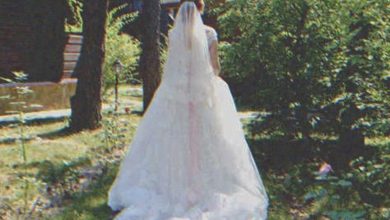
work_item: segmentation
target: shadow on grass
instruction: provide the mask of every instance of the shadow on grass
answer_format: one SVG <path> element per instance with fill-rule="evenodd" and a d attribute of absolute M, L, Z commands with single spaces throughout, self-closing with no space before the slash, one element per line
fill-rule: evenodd
<path fill-rule="evenodd" d="M 39 134 L 34 135 L 34 137 L 27 137 L 23 138 L 24 143 L 29 142 L 35 140 L 38 136 L 38 138 L 49 139 L 53 139 L 57 138 L 66 137 L 71 135 L 74 133 L 70 132 L 70 131 L 68 127 L 64 127 L 56 130 Z M 0 144 L 11 144 L 15 143 L 21 139 L 19 138 L 6 138 L 4 139 L 0 139 Z"/>
<path fill-rule="evenodd" d="M 110 187 L 114 180 L 115 176 L 117 172 L 117 166 L 111 165 L 105 168 L 103 174 L 93 181 L 89 186 L 87 191 L 81 192 L 76 192 L 68 197 L 64 202 L 65 209 L 64 207 L 61 211 L 55 214 L 50 216 L 46 216 L 46 219 L 55 220 L 63 220 L 76 219 L 81 220 L 98 219 L 105 220 L 109 219 L 113 219 L 113 213 L 107 205 L 107 195 Z"/>
<path fill-rule="evenodd" d="M 368 178 L 363 173 L 358 175 L 356 172 L 356 166 L 352 162 L 360 158 L 362 165 L 370 167 L 372 163 L 381 163 L 380 155 L 385 153 L 385 145 L 374 146 L 369 144 L 362 149 L 356 149 L 352 152 L 345 153 L 336 140 L 323 139 L 301 140 L 283 140 L 282 138 L 268 137 L 270 138 L 252 139 L 247 139 L 265 185 L 271 201 L 270 212 L 270 216 L 281 215 L 282 210 L 287 214 L 291 208 L 300 210 L 302 206 L 302 199 L 309 189 L 319 183 L 316 180 L 316 173 L 323 162 L 330 163 L 333 169 L 330 175 L 345 179 L 347 173 L 355 173 L 345 180 L 352 182 L 351 189 L 359 195 L 362 202 L 379 207 L 384 204 L 387 195 L 384 190 L 385 184 L 378 182 L 372 184 L 370 180 L 382 181 L 379 173 L 377 178 Z M 381 173 L 385 169 L 381 167 L 377 169 L 373 169 L 373 172 Z"/>
<path fill-rule="evenodd" d="M 46 139 L 52 139 L 66 137 L 71 135 L 74 134 L 69 128 L 70 127 L 65 127 L 52 131 L 36 135 L 38 136 L 38 137 Z"/>
<path fill-rule="evenodd" d="M 270 138 L 254 139 L 247 139 L 256 162 L 258 166 L 265 170 L 271 170 L 285 172 L 295 165 L 304 163 L 319 162 L 327 162 L 332 164 L 336 168 L 343 171 L 343 170 L 348 169 L 348 163 L 354 159 L 359 157 L 370 158 L 378 152 L 375 147 L 367 145 L 364 149 L 350 152 L 346 155 L 341 153 L 342 151 L 336 140 L 313 139 L 309 140 L 287 140 L 280 138 L 268 137 Z"/>

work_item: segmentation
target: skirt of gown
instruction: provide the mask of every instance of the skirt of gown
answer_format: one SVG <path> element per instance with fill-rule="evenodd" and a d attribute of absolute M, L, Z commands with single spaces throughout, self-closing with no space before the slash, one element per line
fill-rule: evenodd
<path fill-rule="evenodd" d="M 122 210 L 115 219 L 122 220 L 259 220 L 266 219 L 267 214 L 268 198 L 258 170 L 245 138 L 241 123 L 228 85 L 219 76 L 213 81 L 214 91 L 213 105 L 180 101 L 167 86 L 161 85 L 155 94 L 153 100 L 140 123 L 114 183 L 110 188 L 108 205 L 114 210 Z"/>

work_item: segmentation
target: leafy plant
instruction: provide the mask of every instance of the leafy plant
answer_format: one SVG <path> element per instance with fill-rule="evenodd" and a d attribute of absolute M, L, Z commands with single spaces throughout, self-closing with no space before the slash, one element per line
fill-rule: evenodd
<path fill-rule="evenodd" d="M 390 199 L 388 196 L 388 187 L 390 184 L 390 146 L 387 146 L 380 154 L 371 159 L 365 159 L 361 157 L 356 159 L 352 163 L 353 170 L 349 176 L 350 181 L 354 183 L 358 189 L 360 196 L 365 203 L 375 206 L 390 206 Z"/>
<path fill-rule="evenodd" d="M 81 32 L 82 30 L 82 23 L 83 25 L 82 17 L 81 12 L 82 14 L 83 1 L 81 0 L 67 0 L 67 6 L 66 21 L 65 28 L 66 32 Z"/>
<path fill-rule="evenodd" d="M 222 30 L 222 36 L 227 42 L 221 47 L 222 55 L 223 74 L 230 84 L 239 103 L 263 111 L 271 113 L 253 126 L 255 132 L 281 130 L 288 136 L 309 138 L 312 133 L 318 132 L 336 135 L 346 130 L 358 130 L 368 135 L 382 128 L 381 133 L 388 123 L 389 95 L 386 91 L 388 87 L 389 52 L 388 27 L 389 16 L 385 8 L 385 1 L 328 1 L 305 0 L 283 1 L 238 0 L 227 2 L 218 10 L 221 14 L 219 19 Z"/>
<path fill-rule="evenodd" d="M 139 82 L 140 78 L 137 71 L 137 66 L 140 50 L 139 46 L 139 42 L 135 39 L 127 35 L 120 32 L 123 25 L 124 25 L 132 19 L 134 19 L 137 14 L 129 15 L 124 15 L 120 17 L 115 18 L 114 15 L 119 8 L 111 11 L 109 15 L 106 39 L 106 54 L 104 66 L 104 84 L 105 90 L 115 84 L 115 71 L 113 67 L 114 61 L 119 60 L 123 65 L 123 69 L 120 75 L 120 82 Z"/>

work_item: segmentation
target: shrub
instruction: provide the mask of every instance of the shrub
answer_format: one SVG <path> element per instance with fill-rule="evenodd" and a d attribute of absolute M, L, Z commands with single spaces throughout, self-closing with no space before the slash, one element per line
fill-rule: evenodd
<path fill-rule="evenodd" d="M 106 54 L 104 66 L 104 86 L 106 89 L 115 84 L 115 70 L 113 69 L 113 65 L 116 60 L 119 60 L 123 65 L 123 69 L 120 76 L 120 82 L 130 82 L 140 80 L 137 70 L 137 65 L 139 57 L 140 51 L 139 43 L 136 39 L 132 38 L 126 34 L 120 33 L 122 26 L 138 15 L 125 15 L 124 17 L 114 18 L 115 10 L 110 13 L 109 19 L 109 23 L 107 28 L 106 45 Z"/>
<path fill-rule="evenodd" d="M 219 20 L 222 28 L 223 38 L 229 42 L 222 47 L 224 74 L 240 103 L 250 107 L 269 112 L 270 114 L 258 129 L 262 130 L 280 130 L 293 136 L 308 136 L 315 131 L 337 134 L 342 130 L 360 129 L 368 135 L 377 128 L 387 128 L 383 124 L 388 122 L 389 97 L 385 91 L 388 87 L 388 72 L 390 61 L 389 51 L 388 26 L 389 16 L 386 12 L 385 1 L 332 1 L 304 0 L 284 1 L 278 0 L 268 1 L 252 0 L 248 1 L 239 0 L 228 2 L 219 10 L 222 14 Z"/>

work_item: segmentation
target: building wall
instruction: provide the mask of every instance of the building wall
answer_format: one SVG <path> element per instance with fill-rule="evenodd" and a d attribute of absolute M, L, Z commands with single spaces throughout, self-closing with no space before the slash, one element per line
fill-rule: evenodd
<path fill-rule="evenodd" d="M 28 81 L 58 81 L 62 78 L 63 70 L 64 49 L 66 40 L 64 28 L 66 4 L 66 0 L 0 0 L 0 76 L 7 77 L 11 76 L 11 71 L 22 71 L 28 74 Z"/>
<path fill-rule="evenodd" d="M 6 77 L 10 77 L 9 71 L 20 71 L 28 69 L 28 65 L 30 62 L 30 54 L 34 46 L 30 37 L 32 36 L 32 19 L 31 15 L 22 3 L 24 1 L 18 0 L 13 1 L 3 0 L 0 3 L 0 75 Z"/>

